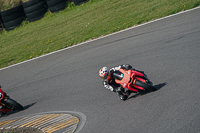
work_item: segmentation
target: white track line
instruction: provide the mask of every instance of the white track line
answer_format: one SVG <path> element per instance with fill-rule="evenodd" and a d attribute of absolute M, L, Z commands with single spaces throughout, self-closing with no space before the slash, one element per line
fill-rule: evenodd
<path fill-rule="evenodd" d="M 60 52 L 66 50 L 76 47 L 81 45 L 86 44 L 90 42 L 91 42 L 104 38 L 117 34 L 122 32 L 127 31 L 131 29 L 133 29 L 139 27 L 155 22 L 171 17 L 181 14 L 191 11 L 195 10 L 200 8 L 200 6 L 198 7 L 184 11 L 171 15 L 161 18 L 155 20 L 139 25 L 125 29 L 111 34 L 101 37 L 88 41 L 78 44 L 74 45 L 75 46 L 67 47 L 67 48 L 52 52 L 38 57 L 28 60 L 12 65 L 4 68 L 0 69 L 0 71 L 5 69 L 13 67 L 24 63 L 29 62 L 33 60 L 35 60 L 46 56 Z"/>

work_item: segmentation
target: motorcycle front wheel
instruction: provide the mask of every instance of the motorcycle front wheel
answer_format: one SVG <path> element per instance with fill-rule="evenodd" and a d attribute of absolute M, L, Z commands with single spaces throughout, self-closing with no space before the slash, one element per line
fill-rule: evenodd
<path fill-rule="evenodd" d="M 157 88 L 147 83 L 141 82 L 143 81 L 136 80 L 135 83 L 135 85 L 139 86 L 145 89 L 146 90 L 151 91 L 155 91 L 156 89 Z"/>
<path fill-rule="evenodd" d="M 9 98 L 8 98 L 6 102 L 6 107 L 14 111 L 16 110 L 20 111 L 23 110 L 23 106 L 14 100 Z"/>

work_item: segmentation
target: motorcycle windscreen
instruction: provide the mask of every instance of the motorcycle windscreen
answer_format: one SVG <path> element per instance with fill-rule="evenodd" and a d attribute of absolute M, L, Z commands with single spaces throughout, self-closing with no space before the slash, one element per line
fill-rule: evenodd
<path fill-rule="evenodd" d="M 130 79 L 130 75 L 124 71 L 123 72 L 123 68 L 122 71 L 116 71 L 113 75 L 113 76 L 116 80 L 115 79 L 116 83 L 121 84 L 129 83 Z"/>

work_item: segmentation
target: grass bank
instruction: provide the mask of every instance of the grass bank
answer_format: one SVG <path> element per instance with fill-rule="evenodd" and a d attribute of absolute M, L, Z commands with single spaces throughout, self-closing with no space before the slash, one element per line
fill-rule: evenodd
<path fill-rule="evenodd" d="M 17 6 L 23 3 L 23 2 L 30 1 L 28 0 L 0 0 L 0 11 L 3 11 Z"/>
<path fill-rule="evenodd" d="M 90 39 L 96 38 L 100 36 L 109 34 L 123 29 L 159 18 L 182 11 L 196 7 L 200 5 L 200 1 L 198 0 L 133 0 L 90 0 L 90 1 L 79 6 L 74 6 L 71 4 L 69 4 L 65 11 L 55 14 L 48 12 L 43 19 L 32 23 L 28 23 L 27 21 L 24 21 L 23 26 L 20 27 L 8 32 L 4 30 L 0 35 L 0 68 L 1 68 L 20 62 L 54 51 L 65 48 Z"/>

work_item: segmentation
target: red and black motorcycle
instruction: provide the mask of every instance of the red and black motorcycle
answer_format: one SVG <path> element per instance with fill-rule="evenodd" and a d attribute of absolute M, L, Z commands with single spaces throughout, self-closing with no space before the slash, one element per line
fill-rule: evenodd
<path fill-rule="evenodd" d="M 152 83 L 147 77 L 144 73 L 134 70 L 130 69 L 129 70 L 123 69 L 119 69 L 118 74 L 112 76 L 116 77 L 115 78 L 115 82 L 119 84 L 124 88 L 126 88 L 134 92 L 149 91 L 154 91 L 156 90 L 156 86 L 155 88 Z"/>
<path fill-rule="evenodd" d="M 1 88 L 1 85 L 0 88 L 0 106 L 1 104 L 0 113 L 6 114 L 5 113 L 12 111 L 16 111 L 16 110 L 20 111 L 23 110 L 23 106 L 14 100 L 9 97 Z"/>

